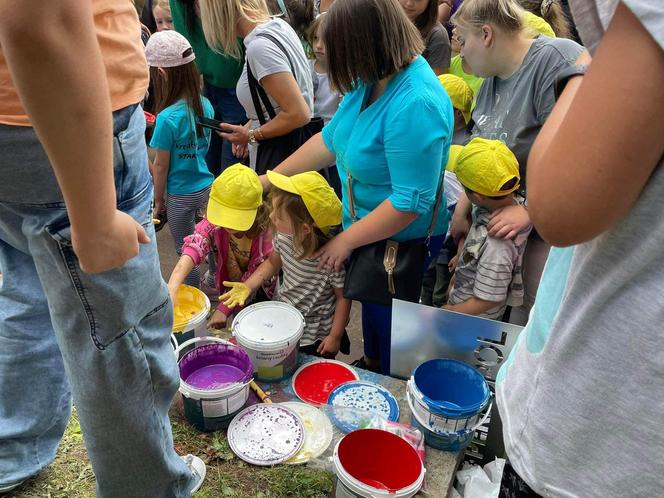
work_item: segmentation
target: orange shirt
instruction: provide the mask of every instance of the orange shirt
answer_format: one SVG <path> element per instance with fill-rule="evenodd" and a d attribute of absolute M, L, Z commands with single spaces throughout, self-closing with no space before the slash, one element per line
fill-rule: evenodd
<path fill-rule="evenodd" d="M 149 75 L 140 34 L 140 24 L 132 0 L 92 0 L 92 5 L 97 37 L 103 56 L 110 92 L 112 107 L 114 111 L 141 101 L 144 97 L 147 88 Z M 30 126 L 30 122 L 20 101 L 10 76 L 2 50 L 0 48 L 0 123 L 21 126 Z"/>

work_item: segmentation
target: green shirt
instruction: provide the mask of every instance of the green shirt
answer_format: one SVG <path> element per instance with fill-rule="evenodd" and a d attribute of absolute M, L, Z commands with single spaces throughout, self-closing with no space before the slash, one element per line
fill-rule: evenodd
<path fill-rule="evenodd" d="M 474 75 L 465 73 L 462 67 L 462 61 L 460 55 L 452 57 L 449 70 L 449 73 L 457 76 L 463 79 L 470 87 L 473 92 L 473 95 L 476 96 L 484 80 L 481 78 Z"/>
<path fill-rule="evenodd" d="M 244 61 L 244 46 L 239 38 L 238 42 L 242 51 L 242 57 L 238 59 L 215 52 L 207 45 L 199 17 L 195 22 L 195 30 L 192 34 L 188 29 L 185 17 L 185 8 L 179 0 L 169 0 L 175 30 L 187 38 L 191 45 L 196 56 L 196 64 L 205 81 L 217 87 L 224 88 L 235 88 L 243 69 Z"/>

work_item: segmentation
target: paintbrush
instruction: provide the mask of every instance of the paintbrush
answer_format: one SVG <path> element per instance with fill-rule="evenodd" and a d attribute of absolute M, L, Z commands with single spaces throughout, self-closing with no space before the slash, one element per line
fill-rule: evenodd
<path fill-rule="evenodd" d="M 250 383 L 250 387 L 256 394 L 260 400 L 264 403 L 272 403 L 272 402 L 265 392 L 258 386 L 254 380 L 253 379 Z"/>

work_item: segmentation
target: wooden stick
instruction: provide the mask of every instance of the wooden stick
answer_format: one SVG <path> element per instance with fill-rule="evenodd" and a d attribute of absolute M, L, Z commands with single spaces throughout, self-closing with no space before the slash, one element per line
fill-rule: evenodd
<path fill-rule="evenodd" d="M 270 399 L 266 394 L 256 383 L 253 379 L 250 383 L 250 387 L 256 394 L 263 403 L 273 403 Z"/>

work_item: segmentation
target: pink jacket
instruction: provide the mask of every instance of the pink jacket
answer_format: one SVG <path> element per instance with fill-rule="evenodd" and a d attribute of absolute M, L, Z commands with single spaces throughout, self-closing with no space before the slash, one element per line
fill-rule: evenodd
<path fill-rule="evenodd" d="M 223 290 L 222 283 L 228 280 L 228 275 L 226 262 L 230 245 L 229 241 L 230 235 L 226 229 L 212 224 L 205 218 L 196 225 L 194 234 L 185 237 L 182 254 L 192 258 L 194 265 L 198 266 L 204 261 L 214 242 L 218 253 L 218 258 L 215 279 L 216 288 Z M 261 263 L 267 259 L 272 252 L 272 235 L 270 230 L 265 230 L 256 238 L 251 241 L 250 257 L 247 270 L 241 278 L 243 282 L 247 280 Z M 276 277 L 267 282 L 263 283 L 263 289 L 268 298 L 272 298 L 276 283 Z M 216 308 L 227 316 L 234 312 L 240 311 L 241 307 L 230 309 L 220 302 Z"/>

